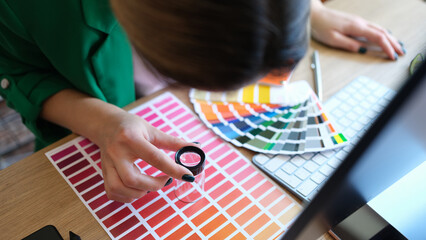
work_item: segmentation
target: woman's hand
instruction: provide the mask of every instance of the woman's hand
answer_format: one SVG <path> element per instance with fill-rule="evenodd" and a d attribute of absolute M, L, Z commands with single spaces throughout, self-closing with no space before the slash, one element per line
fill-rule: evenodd
<path fill-rule="evenodd" d="M 96 144 L 101 148 L 102 170 L 107 194 L 108 198 L 122 202 L 130 202 L 143 196 L 149 191 L 156 191 L 164 187 L 166 183 L 171 183 L 170 176 L 181 180 L 184 175 L 192 176 L 191 172 L 185 168 L 177 164 L 168 156 L 157 148 L 175 151 L 185 146 L 195 145 L 169 135 L 168 135 L 153 127 L 144 120 L 137 116 L 124 112 L 104 124 L 104 133 L 97 139 Z M 149 176 L 141 173 L 134 163 L 139 158 L 156 168 L 160 170 L 167 175 L 156 177 Z"/>
<path fill-rule="evenodd" d="M 190 171 L 178 164 L 158 148 L 176 151 L 184 146 L 196 144 L 186 142 L 178 138 L 170 136 L 155 128 L 144 120 L 115 106 L 71 89 L 65 89 L 55 94 L 44 102 L 41 116 L 49 121 L 65 127 L 76 133 L 88 138 L 100 148 L 103 174 L 106 192 L 109 199 L 124 202 L 130 202 L 145 195 L 149 191 L 156 191 L 162 188 L 166 183 L 170 183 L 170 177 L 190 181 L 194 179 Z M 162 176 L 153 177 L 141 173 L 134 163 L 139 158 L 166 174 Z"/>
<path fill-rule="evenodd" d="M 311 15 L 312 37 L 317 40 L 327 45 L 334 47 L 339 48 L 353 52 L 365 53 L 367 50 L 365 43 L 354 38 L 362 38 L 381 47 L 388 57 L 393 60 L 397 60 L 399 55 L 405 55 L 405 48 L 385 29 L 375 24 L 371 23 L 360 17 L 349 14 L 324 7 L 320 1 L 316 0 L 311 0 Z"/>

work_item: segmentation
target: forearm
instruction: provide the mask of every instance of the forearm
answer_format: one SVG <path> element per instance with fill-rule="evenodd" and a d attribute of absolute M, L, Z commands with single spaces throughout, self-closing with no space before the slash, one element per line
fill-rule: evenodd
<path fill-rule="evenodd" d="M 125 111 L 115 106 L 72 89 L 66 89 L 57 93 L 45 101 L 43 105 L 43 109 L 40 116 L 46 120 L 66 128 L 77 134 L 85 136 L 95 142 L 98 142 L 101 136 L 107 121 L 110 121 L 121 114 Z"/>

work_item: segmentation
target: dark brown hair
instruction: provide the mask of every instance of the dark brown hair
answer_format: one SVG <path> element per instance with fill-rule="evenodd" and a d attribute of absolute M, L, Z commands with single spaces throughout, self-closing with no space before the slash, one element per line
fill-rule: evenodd
<path fill-rule="evenodd" d="M 274 70 L 279 73 L 280 71 L 293 66 L 303 57 L 307 48 L 307 21 L 309 13 L 309 0 L 110 0 L 113 10 L 117 18 L 127 33 L 130 40 L 139 55 L 161 74 L 191 87 L 213 90 L 225 90 L 240 87 Z"/>

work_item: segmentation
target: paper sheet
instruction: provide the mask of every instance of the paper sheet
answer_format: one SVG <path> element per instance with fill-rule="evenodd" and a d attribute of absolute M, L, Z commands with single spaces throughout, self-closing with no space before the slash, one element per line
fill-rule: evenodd
<path fill-rule="evenodd" d="M 198 141 L 206 153 L 207 161 L 206 171 L 205 198 L 195 203 L 184 203 L 175 198 L 174 183 L 157 192 L 152 192 L 130 204 L 125 204 L 109 200 L 105 194 L 101 169 L 99 148 L 87 139 L 79 137 L 45 154 L 99 223 L 112 239 L 265 239 L 276 238 L 286 230 L 301 210 L 301 206 L 277 185 L 268 179 L 250 163 L 250 161 L 204 126 L 191 110 L 170 93 L 166 93 L 130 111 L 140 116 L 162 131 L 172 135 L 181 137 L 189 141 Z M 146 164 L 142 159 L 135 162 L 144 173 L 155 176 L 162 172 Z M 166 152 L 171 158 L 175 152 Z"/>

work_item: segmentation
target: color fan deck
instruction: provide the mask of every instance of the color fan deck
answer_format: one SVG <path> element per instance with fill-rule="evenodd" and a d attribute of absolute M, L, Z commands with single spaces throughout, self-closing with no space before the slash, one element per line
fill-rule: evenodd
<path fill-rule="evenodd" d="M 305 81 L 298 81 L 286 87 L 273 87 L 255 84 L 233 92 L 215 93 L 191 89 L 190 97 L 196 111 L 204 123 L 223 139 L 230 142 L 239 147 L 244 147 L 253 151 L 270 154 L 286 154 L 291 155 L 330 150 L 345 146 L 348 142 L 346 137 L 336 129 L 329 119 L 316 95 Z"/>

